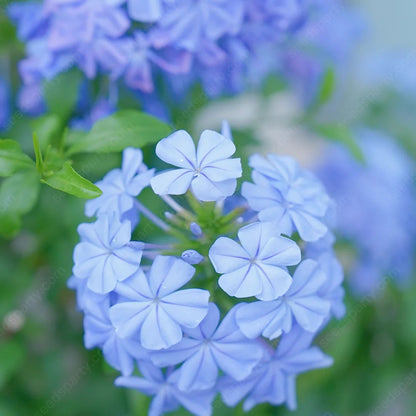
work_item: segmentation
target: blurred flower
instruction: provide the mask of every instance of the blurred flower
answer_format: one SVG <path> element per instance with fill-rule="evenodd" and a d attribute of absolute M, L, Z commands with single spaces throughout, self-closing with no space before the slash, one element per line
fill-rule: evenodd
<path fill-rule="evenodd" d="M 129 89 L 140 92 L 143 108 L 155 109 L 154 103 L 149 105 L 145 102 L 160 97 L 160 91 L 168 91 L 173 98 L 170 105 L 184 102 L 192 86 L 200 82 L 209 97 L 238 93 L 251 85 L 259 85 L 270 73 L 294 81 L 295 85 L 303 85 L 302 93 L 310 96 L 316 93 L 323 74 L 330 67 L 341 67 L 356 38 L 357 16 L 340 0 L 291 0 L 277 1 L 217 0 L 187 0 L 177 1 L 167 0 L 119 1 L 77 0 L 71 1 L 46 0 L 42 3 L 13 3 L 9 8 L 9 15 L 17 25 L 19 37 L 26 43 L 27 57 L 21 61 L 19 71 L 26 86 L 38 83 L 76 66 L 90 79 L 106 74 L 112 84 L 122 78 Z M 160 81 L 156 88 L 155 79 Z"/>
<path fill-rule="evenodd" d="M 11 109 L 10 96 L 9 87 L 5 80 L 0 77 L 0 131 L 4 130 L 8 127 L 10 116 Z"/>
<path fill-rule="evenodd" d="M 334 146 L 330 148 L 317 170 L 319 176 L 336 202 L 338 222 L 337 230 L 340 236 L 350 242 L 356 250 L 356 257 L 351 272 L 351 284 L 357 292 L 367 294 L 381 288 L 383 276 L 388 275 L 399 281 L 404 281 L 412 269 L 414 252 L 416 245 L 416 223 L 414 214 L 416 210 L 416 193 L 414 181 L 415 172 L 413 163 L 403 150 L 390 138 L 378 132 L 369 130 L 361 130 L 358 134 L 360 145 L 365 158 L 365 163 L 361 163 L 340 146 Z"/>

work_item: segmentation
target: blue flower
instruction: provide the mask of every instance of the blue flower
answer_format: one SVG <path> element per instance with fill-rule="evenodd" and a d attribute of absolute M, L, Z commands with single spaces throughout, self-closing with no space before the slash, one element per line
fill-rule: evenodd
<path fill-rule="evenodd" d="M 301 169 L 294 158 L 269 155 L 267 159 L 255 154 L 250 159 L 250 166 L 254 169 L 252 176 L 254 183 L 244 182 L 242 189 L 242 194 L 248 201 L 252 209 L 259 212 L 259 218 L 264 221 L 275 221 L 281 228 L 283 233 L 290 235 L 296 230 L 304 241 L 314 241 L 323 236 L 328 230 L 324 222 L 330 200 L 319 180 L 308 171 Z"/>
<path fill-rule="evenodd" d="M 299 328 L 294 328 L 291 332 L 283 336 L 276 351 L 267 351 L 264 359 L 254 370 L 248 378 L 238 383 L 229 377 L 224 377 L 219 383 L 219 388 L 223 401 L 229 406 L 235 407 L 239 401 L 245 398 L 243 407 L 244 411 L 249 411 L 256 405 L 260 403 L 269 403 L 273 405 L 279 405 L 286 403 L 290 410 L 296 410 L 296 376 L 301 373 L 315 369 L 327 367 L 332 364 L 332 359 L 321 352 L 319 348 L 310 346 L 313 335 L 309 335 Z"/>
<path fill-rule="evenodd" d="M 123 151 L 122 165 L 121 169 L 115 169 L 106 174 L 102 181 L 95 183 L 103 192 L 101 196 L 87 202 L 85 206 L 85 214 L 89 216 L 107 214 L 113 212 L 122 220 L 129 219 L 132 223 L 133 228 L 137 224 L 138 212 L 135 196 L 136 198 L 144 188 L 148 186 L 154 173 L 154 169 L 148 169 L 143 163 L 143 157 L 141 149 L 127 148 Z"/>
<path fill-rule="evenodd" d="M 177 384 L 179 389 L 183 391 L 196 390 L 204 390 L 213 388 L 217 380 L 219 369 L 236 380 L 241 380 L 249 376 L 255 366 L 260 360 L 263 353 L 258 342 L 248 340 L 241 332 L 235 322 L 235 311 L 237 307 L 230 310 L 219 326 L 220 314 L 218 307 L 210 302 L 208 314 L 197 328 L 190 330 L 186 330 L 186 335 L 180 343 L 166 350 L 152 353 L 151 358 L 154 363 L 161 367 L 183 363 L 179 370 L 179 374 Z"/>
<path fill-rule="evenodd" d="M 118 303 L 110 308 L 110 317 L 120 336 L 125 337 L 135 334 L 139 335 L 142 346 L 148 349 L 155 350 L 169 347 L 181 341 L 183 335 L 182 328 L 195 328 L 207 314 L 208 308 L 209 292 L 201 289 L 191 289 L 177 290 L 190 281 L 195 271 L 193 267 L 185 262 L 174 257 L 164 256 L 157 256 L 152 265 L 148 277 L 140 270 L 126 282 L 118 284 L 116 291 L 125 297 L 128 301 Z"/>
<path fill-rule="evenodd" d="M 100 302 L 93 298 L 88 302 L 85 310 L 84 325 L 84 341 L 86 348 L 90 349 L 96 347 L 101 348 L 105 359 L 111 366 L 120 371 L 125 376 L 132 375 L 136 361 L 149 360 L 148 352 L 141 346 L 139 339 L 133 337 L 127 338 L 121 338 L 112 324 L 110 320 L 109 314 L 110 304 L 108 295 L 106 299 Z"/>
<path fill-rule="evenodd" d="M 153 75 L 155 71 L 154 65 L 171 74 L 181 74 L 189 72 L 191 65 L 192 57 L 190 53 L 186 51 L 172 47 L 169 48 L 155 49 L 153 43 L 152 39 L 147 33 L 136 30 L 131 38 L 126 38 L 120 43 L 123 53 L 126 58 L 126 62 L 124 66 L 118 65 L 113 76 L 114 79 L 123 74 L 126 85 L 131 88 L 140 90 L 146 93 L 152 93 L 154 90 Z"/>
<path fill-rule="evenodd" d="M 351 265 L 349 282 L 356 293 L 364 295 L 376 292 L 383 287 L 382 280 L 387 273 L 401 283 L 409 278 L 414 264 L 414 252 L 416 245 L 416 222 L 414 213 L 416 212 L 416 190 L 414 182 L 415 172 L 414 164 L 403 149 L 391 138 L 379 132 L 360 128 L 356 133 L 366 163 L 359 162 L 342 146 L 331 146 L 327 151 L 316 171 L 337 204 L 337 221 L 336 232 L 355 248 L 357 254 Z"/>
<path fill-rule="evenodd" d="M 214 41 L 227 34 L 233 35 L 238 33 L 242 25 L 244 8 L 243 5 L 243 0 L 217 0 L 214 2 L 210 0 L 184 0 L 167 5 L 165 10 L 152 34 L 158 48 L 171 44 L 190 51 L 195 52 L 200 48 L 201 40 L 206 39 Z"/>
<path fill-rule="evenodd" d="M 88 288 L 96 293 L 103 294 L 111 292 L 116 286 L 118 281 L 122 281 L 137 271 L 141 260 L 143 243 L 130 242 L 131 234 L 131 224 L 127 221 L 120 222 L 116 216 L 102 216 L 95 223 L 87 224 L 81 224 L 78 228 L 78 232 L 81 237 L 81 242 L 75 247 L 73 256 L 74 260 L 73 274 L 77 277 L 83 279 L 88 279 Z"/>
<path fill-rule="evenodd" d="M 227 294 L 241 298 L 255 296 L 262 300 L 273 300 L 287 292 L 291 284 L 292 279 L 284 266 L 297 264 L 301 258 L 300 250 L 294 241 L 279 235 L 279 231 L 270 223 L 257 222 L 241 228 L 238 232 L 239 243 L 227 237 L 219 237 L 209 250 L 209 257 L 216 271 L 222 274 L 219 280 L 219 285 Z"/>
<path fill-rule="evenodd" d="M 282 332 L 290 332 L 295 322 L 306 331 L 311 332 L 317 332 L 329 314 L 331 303 L 321 297 L 319 291 L 326 282 L 327 277 L 316 261 L 308 259 L 303 261 L 298 267 L 293 277 L 292 284 L 286 294 L 279 299 L 269 302 L 255 302 L 242 305 L 237 312 L 236 316 L 236 320 L 241 331 L 249 338 L 256 338 L 261 334 L 270 339 L 274 339 L 281 335 Z"/>
<path fill-rule="evenodd" d="M 214 131 L 206 130 L 201 134 L 197 149 L 190 135 L 182 130 L 174 133 L 157 144 L 156 153 L 161 160 L 180 168 L 163 172 L 152 178 L 151 185 L 156 194 L 164 195 L 169 194 L 177 195 L 184 194 L 190 187 L 195 197 L 203 201 L 215 201 L 234 194 L 236 186 L 236 178 L 240 178 L 242 173 L 240 159 L 232 159 L 228 158 L 236 151 L 235 146 L 231 140 Z"/>
<path fill-rule="evenodd" d="M 16 23 L 18 27 L 17 34 L 20 40 L 26 41 L 40 34 L 45 29 L 45 25 L 48 16 L 44 11 L 40 2 L 27 2 L 23 3 L 15 2 L 10 4 L 7 9 L 8 15 L 12 21 Z"/>
<path fill-rule="evenodd" d="M 135 389 L 147 395 L 153 395 L 155 396 L 151 403 L 148 416 L 160 416 L 166 412 L 174 411 L 181 405 L 194 415 L 201 416 L 209 416 L 213 413 L 211 404 L 216 394 L 214 390 L 196 391 L 188 392 L 180 391 L 177 387 L 178 372 L 169 368 L 166 375 L 157 367 L 149 363 L 142 363 L 138 366 L 143 377 L 120 377 L 115 380 L 115 385 Z"/>

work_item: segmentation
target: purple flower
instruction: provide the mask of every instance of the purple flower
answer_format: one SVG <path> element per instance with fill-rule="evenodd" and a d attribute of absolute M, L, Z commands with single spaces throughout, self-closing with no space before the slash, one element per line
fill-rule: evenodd
<path fill-rule="evenodd" d="M 255 302 L 242 305 L 236 315 L 236 320 L 241 331 L 249 338 L 256 338 L 261 334 L 270 339 L 274 339 L 281 335 L 282 332 L 290 332 L 295 322 L 306 331 L 311 332 L 316 332 L 320 327 L 329 314 L 331 303 L 321 297 L 319 292 L 327 280 L 327 276 L 320 268 L 318 263 L 313 260 L 304 260 L 298 267 L 293 277 L 293 281 L 288 291 L 282 297 L 270 302 Z"/>
<path fill-rule="evenodd" d="M 131 234 L 131 224 L 127 221 L 120 222 L 116 216 L 110 216 L 106 215 L 99 218 L 95 223 L 87 224 L 81 224 L 78 228 L 78 232 L 81 237 L 81 242 L 75 247 L 73 256 L 74 260 L 73 274 L 77 277 L 83 279 L 88 279 L 88 288 L 96 293 L 103 294 L 111 292 L 116 286 L 118 281 L 124 280 L 138 270 L 141 260 L 143 243 L 130 242 Z"/>
<path fill-rule="evenodd" d="M 207 313 L 208 308 L 209 292 L 201 289 L 191 289 L 177 290 L 191 280 L 195 270 L 192 266 L 181 260 L 174 257 L 164 256 L 158 256 L 154 261 L 150 270 L 148 277 L 140 270 L 127 281 L 117 286 L 117 292 L 125 297 L 129 301 L 117 303 L 110 310 L 110 317 L 120 336 L 127 337 L 136 334 L 140 337 L 141 344 L 148 349 L 155 350 L 169 347 L 181 341 L 183 335 L 182 328 L 196 328 Z"/>
<path fill-rule="evenodd" d="M 235 146 L 231 140 L 214 131 L 206 130 L 201 134 L 197 149 L 190 135 L 183 129 L 158 142 L 156 149 L 156 153 L 161 160 L 180 168 L 163 172 L 152 178 L 151 185 L 156 194 L 164 195 L 169 194 L 177 195 L 184 194 L 190 187 L 195 197 L 203 201 L 215 201 L 234 194 L 236 186 L 236 178 L 240 178 L 242 173 L 240 159 L 232 159 L 228 158 L 236 151 Z"/>
<path fill-rule="evenodd" d="M 311 172 L 301 169 L 294 158 L 269 155 L 267 159 L 255 154 L 250 159 L 250 166 L 254 169 L 252 175 L 254 183 L 244 182 L 242 189 L 242 194 L 247 200 L 252 209 L 259 212 L 259 218 L 264 221 L 274 221 L 279 224 L 283 233 L 290 235 L 297 230 L 301 238 L 306 241 L 315 241 L 324 235 L 328 229 L 324 222 L 325 216 L 330 200 L 319 180 Z"/>
<path fill-rule="evenodd" d="M 165 375 L 162 370 L 149 363 L 142 363 L 138 366 L 143 377 L 120 377 L 115 380 L 115 385 L 135 389 L 147 395 L 153 395 L 155 396 L 151 403 L 148 416 L 160 416 L 166 412 L 174 411 L 181 405 L 190 412 L 198 416 L 210 416 L 212 412 L 212 408 L 211 404 L 216 394 L 214 390 L 196 391 L 186 392 L 179 390 L 177 386 L 178 372 L 170 368 Z"/>
<path fill-rule="evenodd" d="M 210 303 L 207 315 L 197 328 L 186 330 L 186 335 L 180 343 L 168 349 L 153 353 L 151 358 L 154 363 L 161 367 L 178 364 L 184 362 L 180 368 L 177 384 L 179 389 L 183 391 L 196 390 L 204 390 L 213 388 L 216 382 L 219 369 L 236 380 L 241 380 L 249 376 L 262 356 L 262 350 L 257 342 L 248 340 L 241 332 L 235 322 L 235 309 L 232 309 L 220 323 L 220 313 L 216 304 Z"/>
<path fill-rule="evenodd" d="M 219 237 L 209 250 L 209 257 L 216 271 L 222 274 L 219 280 L 219 285 L 227 294 L 241 298 L 255 296 L 262 300 L 273 300 L 287 292 L 291 284 L 292 280 L 285 266 L 297 264 L 301 258 L 300 250 L 294 241 L 279 235 L 279 231 L 270 223 L 257 222 L 241 228 L 238 232 L 239 243 L 227 237 Z"/>

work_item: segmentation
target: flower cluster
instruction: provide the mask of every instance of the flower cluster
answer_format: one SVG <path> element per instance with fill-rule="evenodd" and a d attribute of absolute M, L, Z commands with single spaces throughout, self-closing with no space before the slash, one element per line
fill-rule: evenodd
<path fill-rule="evenodd" d="M 326 216 L 331 204 L 320 182 L 310 173 L 302 169 L 293 159 L 270 155 L 266 160 L 257 154 L 250 159 L 254 183 L 243 183 L 242 197 L 235 195 L 237 179 L 243 176 L 240 159 L 232 157 L 236 149 L 228 127 L 225 123 L 222 134 L 207 129 L 202 134 L 197 145 L 186 131 L 176 131 L 156 145 L 156 155 L 173 168 L 158 173 L 145 167 L 140 149 L 126 148 L 123 154 L 122 168 L 111 171 L 97 184 L 103 191 L 102 196 L 86 203 L 86 215 L 97 216 L 96 222 L 81 224 L 78 229 L 81 240 L 75 248 L 73 274 L 68 285 L 76 290 L 78 307 L 84 312 L 85 344 L 87 348 L 99 347 L 110 365 L 121 372 L 115 383 L 154 396 L 149 414 L 156 416 L 182 405 L 195 415 L 210 415 L 213 398 L 219 393 L 227 405 L 234 406 L 243 399 L 246 411 L 259 403 L 285 404 L 293 410 L 296 406 L 295 381 L 299 373 L 329 366 L 333 361 L 311 342 L 333 316 L 340 318 L 344 313 L 342 281 L 343 273 L 332 249 L 332 236 L 327 225 Z M 156 198 L 166 203 L 170 210 L 162 217 L 142 204 L 137 197 L 149 184 Z M 139 215 L 153 222 L 165 236 L 147 242 L 149 233 Z M 131 240 L 134 228 L 137 236 L 141 241 Z"/>
<path fill-rule="evenodd" d="M 350 243 L 356 251 L 351 269 L 351 285 L 358 294 L 370 294 L 383 287 L 383 277 L 388 275 L 399 282 L 405 280 L 411 273 L 416 245 L 416 223 L 414 214 L 416 210 L 416 190 L 414 180 L 415 174 L 413 162 L 392 139 L 378 132 L 370 130 L 360 130 L 358 135 L 365 162 L 360 162 L 340 146 L 330 148 L 317 170 L 318 175 L 324 183 L 337 204 L 338 217 L 337 228 L 340 237 Z"/>
<path fill-rule="evenodd" d="M 20 73 L 24 84 L 19 102 L 25 111 L 40 112 L 43 108 L 40 93 L 41 83 L 74 66 L 79 68 L 89 80 L 101 74 L 107 74 L 111 85 L 124 85 L 138 94 L 145 109 L 156 112 L 154 98 L 168 87 L 177 102 L 195 82 L 200 82 L 209 96 L 240 92 L 248 84 L 258 84 L 271 72 L 300 80 L 302 85 L 316 84 L 326 67 L 337 63 L 346 57 L 350 45 L 356 37 L 356 16 L 347 9 L 341 0 L 285 0 L 277 2 L 272 0 L 77 0 L 44 0 L 43 3 L 14 3 L 8 8 L 10 17 L 17 24 L 19 37 L 26 43 L 27 57 L 20 62 Z M 112 93 L 111 99 L 117 101 Z"/>

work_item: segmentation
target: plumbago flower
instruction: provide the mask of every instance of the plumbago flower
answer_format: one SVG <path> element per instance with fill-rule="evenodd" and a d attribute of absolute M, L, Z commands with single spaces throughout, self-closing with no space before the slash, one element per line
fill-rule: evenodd
<path fill-rule="evenodd" d="M 177 168 L 156 173 L 144 165 L 140 149 L 125 149 L 121 168 L 108 173 L 98 184 L 104 192 L 98 199 L 87 203 L 86 214 L 98 216 L 96 222 L 79 226 L 81 241 L 75 248 L 73 274 L 68 285 L 77 291 L 78 308 L 84 313 L 85 344 L 87 348 L 100 347 L 107 362 L 122 374 L 114 384 L 154 396 L 148 414 L 158 416 L 182 406 L 195 415 L 203 416 L 212 414 L 211 403 L 218 392 L 228 406 L 234 406 L 243 398 L 246 411 L 259 403 L 285 404 L 292 410 L 296 405 L 296 377 L 303 372 L 328 366 L 333 361 L 311 343 L 333 316 L 340 318 L 344 315 L 342 280 L 343 275 L 332 248 L 334 240 L 329 232 L 325 214 L 331 202 L 318 180 L 290 159 L 270 155 L 267 160 L 255 155 L 251 160 L 259 193 L 249 184 L 243 185 L 243 194 L 248 200 L 235 194 L 238 179 L 242 174 L 240 159 L 232 158 L 235 149 L 230 128 L 225 122 L 222 133 L 204 130 L 197 145 L 186 131 L 178 131 L 157 143 L 156 153 L 162 160 Z M 163 219 L 139 201 L 141 190 L 150 184 L 154 198 L 163 201 L 169 209 Z M 146 239 L 149 235 L 140 223 L 139 213 L 161 229 L 156 241 L 131 241 L 132 230 Z M 181 195 L 176 201 L 171 195 Z"/>
<path fill-rule="evenodd" d="M 294 85 L 307 84 L 306 95 L 311 96 L 311 89 L 316 93 L 322 76 L 328 66 L 341 67 L 356 38 L 357 18 L 341 0 L 284 0 L 280 1 L 238 0 L 45 0 L 41 2 L 13 2 L 8 8 L 9 17 L 16 23 L 18 36 L 26 44 L 27 56 L 20 62 L 19 69 L 24 85 L 23 90 L 41 90 L 42 83 L 73 67 L 80 69 L 87 79 L 105 76 L 109 79 L 109 92 L 123 84 L 132 90 L 138 92 L 144 108 L 151 109 L 151 105 L 166 89 L 172 92 L 175 99 L 169 104 L 175 106 L 185 98 L 193 85 L 199 82 L 209 96 L 237 93 L 252 85 L 256 85 L 269 75 L 274 74 L 294 81 Z M 43 100 L 36 95 L 24 94 L 25 100 L 21 104 L 22 110 L 37 114 L 43 109 Z"/>

